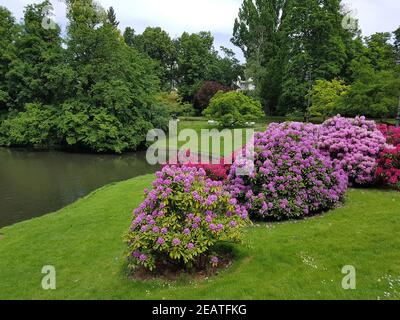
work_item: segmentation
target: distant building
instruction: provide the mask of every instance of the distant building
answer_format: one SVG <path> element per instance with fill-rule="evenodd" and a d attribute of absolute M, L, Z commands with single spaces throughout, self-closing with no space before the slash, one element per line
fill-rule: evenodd
<path fill-rule="evenodd" d="M 235 83 L 238 88 L 237 90 L 238 92 L 245 91 L 254 91 L 256 88 L 253 78 L 249 78 L 248 80 L 242 80 L 240 76 L 239 75 L 237 82 Z"/>

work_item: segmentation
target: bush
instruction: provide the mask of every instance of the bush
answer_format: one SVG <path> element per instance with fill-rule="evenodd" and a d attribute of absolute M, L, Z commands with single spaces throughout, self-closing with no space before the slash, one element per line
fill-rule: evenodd
<path fill-rule="evenodd" d="M 373 183 L 376 166 L 376 161 L 380 153 L 386 147 L 386 141 L 384 137 L 377 127 L 374 121 L 367 121 L 364 117 L 348 118 L 344 118 L 339 115 L 324 122 L 321 126 L 319 137 L 319 147 L 324 154 L 330 156 L 335 166 L 341 168 L 348 174 L 350 183 L 361 184 Z"/>
<path fill-rule="evenodd" d="M 332 208 L 342 199 L 347 187 L 347 177 L 343 170 L 334 168 L 330 159 L 322 154 L 318 149 L 315 136 L 318 130 L 318 126 L 294 122 L 281 124 L 271 124 L 265 132 L 256 134 L 254 143 L 255 149 L 255 166 L 253 174 L 249 176 L 237 176 L 236 170 L 243 166 L 244 162 L 238 160 L 233 164 L 229 178 L 231 182 L 230 188 L 234 197 L 244 204 L 253 218 L 270 218 L 279 220 L 302 217 L 313 213 Z"/>
<path fill-rule="evenodd" d="M 178 117 L 185 116 L 191 116 L 195 115 L 195 111 L 192 105 L 188 103 L 183 103 L 181 98 L 177 92 L 172 92 L 170 93 L 166 92 L 162 92 L 156 96 L 156 100 L 157 104 L 171 116 L 174 115 Z"/>
<path fill-rule="evenodd" d="M 398 145 L 394 148 L 388 148 L 384 150 L 381 154 L 380 158 L 378 161 L 378 167 L 376 171 L 376 178 L 379 183 L 390 186 L 394 188 L 400 189 L 400 145 Z"/>
<path fill-rule="evenodd" d="M 172 166 L 167 166 L 156 174 L 157 178 L 153 183 L 154 188 L 151 192 L 146 191 L 147 198 L 134 212 L 134 218 L 127 239 L 129 250 L 129 257 L 130 267 L 143 267 L 150 270 L 161 269 L 165 266 L 178 264 L 185 267 L 194 267 L 211 254 L 215 245 L 221 241 L 239 241 L 242 235 L 241 230 L 247 221 L 248 215 L 246 210 L 237 204 L 223 188 L 222 183 L 206 179 L 206 173 L 202 169 Z"/>
<path fill-rule="evenodd" d="M 257 101 L 247 96 L 240 92 L 229 92 L 227 93 L 219 92 L 211 99 L 210 106 L 202 113 L 207 117 L 219 121 L 221 127 L 229 128 L 230 127 L 238 127 L 245 126 L 245 122 L 258 120 L 264 116 L 261 104 Z"/>
<path fill-rule="evenodd" d="M 0 124 L 0 145 L 7 146 L 31 146 L 43 148 L 58 143 L 56 131 L 57 131 L 56 112 L 54 106 L 44 106 L 38 103 L 33 104 L 26 104 L 24 111 L 18 113 L 14 116 L 10 116 Z"/>
<path fill-rule="evenodd" d="M 400 128 L 397 128 L 393 126 L 389 126 L 385 124 L 381 125 L 379 125 L 378 128 L 382 133 L 386 139 L 388 143 L 394 146 L 396 146 L 400 145 Z"/>
<path fill-rule="evenodd" d="M 199 113 L 200 115 L 209 105 L 210 101 L 215 95 L 217 93 L 220 91 L 225 92 L 231 91 L 231 89 L 230 88 L 219 83 L 214 81 L 205 81 L 201 87 L 197 92 L 194 98 L 194 106 Z"/>

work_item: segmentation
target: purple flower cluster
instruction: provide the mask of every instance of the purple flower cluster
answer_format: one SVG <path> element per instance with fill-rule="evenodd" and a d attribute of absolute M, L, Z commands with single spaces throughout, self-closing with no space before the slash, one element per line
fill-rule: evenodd
<path fill-rule="evenodd" d="M 230 190 L 235 198 L 246 207 L 252 217 L 263 218 L 283 219 L 300 217 L 331 208 L 342 199 L 348 184 L 347 176 L 342 169 L 334 167 L 330 158 L 322 154 L 317 146 L 316 136 L 319 130 L 318 126 L 294 122 L 281 124 L 271 124 L 266 132 L 255 134 L 255 170 L 251 176 L 237 176 L 236 173 L 242 164 L 240 161 L 234 163 L 230 173 Z"/>
<path fill-rule="evenodd" d="M 184 265 L 188 265 L 201 255 L 206 256 L 218 241 L 239 241 L 241 237 L 241 230 L 248 222 L 248 213 L 245 207 L 237 203 L 225 188 L 221 181 L 213 181 L 207 177 L 205 171 L 201 168 L 181 166 L 165 166 L 162 171 L 158 172 L 151 191 L 146 190 L 146 198 L 134 212 L 133 220 L 127 238 L 129 249 L 129 257 L 132 266 L 142 266 L 151 270 L 160 263 L 170 260 L 180 262 Z"/>
<path fill-rule="evenodd" d="M 373 182 L 376 168 L 376 161 L 381 153 L 386 147 L 386 140 L 384 136 L 377 127 L 374 121 L 367 121 L 364 117 L 348 118 L 344 118 L 339 115 L 324 122 L 320 127 L 318 140 L 319 142 L 319 147 L 323 154 L 328 156 L 332 159 L 335 166 L 343 169 L 348 175 L 350 183 L 363 184 L 367 184 Z"/>

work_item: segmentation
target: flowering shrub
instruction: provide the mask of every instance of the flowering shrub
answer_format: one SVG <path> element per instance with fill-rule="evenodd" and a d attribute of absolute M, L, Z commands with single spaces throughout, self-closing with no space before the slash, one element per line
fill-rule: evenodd
<path fill-rule="evenodd" d="M 397 146 L 400 145 L 400 128 L 397 128 L 393 126 L 389 126 L 384 124 L 385 125 L 379 125 L 378 128 L 380 130 L 387 140 L 387 143 L 393 145 L 393 146 Z"/>
<path fill-rule="evenodd" d="M 157 178 L 153 183 L 153 190 L 145 191 L 146 199 L 134 212 L 134 217 L 127 239 L 129 250 L 129 259 L 131 267 L 141 266 L 151 270 L 170 264 L 180 264 L 186 267 L 194 266 L 199 261 L 211 254 L 214 246 L 221 241 L 239 241 L 241 237 L 241 230 L 248 220 L 248 214 L 245 208 L 237 204 L 236 199 L 232 199 L 229 193 L 224 190 L 221 182 L 207 179 L 204 169 L 174 166 L 166 166 L 156 174 Z"/>
<path fill-rule="evenodd" d="M 382 134 L 378 129 L 374 121 L 368 121 L 363 117 L 357 117 L 353 119 L 337 116 L 328 120 L 321 125 L 319 135 L 319 147 L 323 154 L 330 156 L 335 166 L 343 169 L 348 175 L 350 183 L 364 184 L 373 182 L 377 158 L 386 146 L 386 140 Z"/>
<path fill-rule="evenodd" d="M 245 204 L 251 216 L 259 218 L 273 218 L 278 220 L 301 217 L 312 213 L 331 208 L 341 200 L 347 187 L 347 177 L 343 170 L 334 168 L 330 159 L 322 154 L 317 147 L 315 138 L 319 126 L 299 123 L 286 123 L 282 124 L 271 124 L 265 133 L 256 133 L 254 142 L 255 160 L 254 172 L 249 176 L 236 176 L 237 169 L 243 166 L 243 162 L 237 161 L 233 164 L 229 178 L 231 182 L 231 193 L 237 198 L 239 202 Z"/>
<path fill-rule="evenodd" d="M 378 161 L 378 167 L 376 171 L 376 175 L 377 181 L 383 184 L 391 186 L 395 188 L 400 189 L 400 143 L 396 147 L 392 148 L 388 148 L 384 150 L 381 154 L 380 158 Z"/>

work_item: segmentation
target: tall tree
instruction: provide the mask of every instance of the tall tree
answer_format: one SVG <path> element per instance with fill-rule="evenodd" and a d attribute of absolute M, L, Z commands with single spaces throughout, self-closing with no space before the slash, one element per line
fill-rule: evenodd
<path fill-rule="evenodd" d="M 306 112 L 309 103 L 306 98 L 306 94 L 312 87 L 315 80 L 320 79 L 331 80 L 341 74 L 347 58 L 345 44 L 342 38 L 342 25 L 343 16 L 341 12 L 340 0 L 292 0 L 288 10 L 287 15 L 282 27 L 285 41 L 282 43 L 285 50 L 285 64 L 283 70 L 282 95 L 280 98 L 279 108 L 281 113 L 285 113 L 293 111 Z"/>
<path fill-rule="evenodd" d="M 147 55 L 158 63 L 158 72 L 162 88 L 167 91 L 172 89 L 174 83 L 173 79 L 175 71 L 176 57 L 176 49 L 172 40 L 167 32 L 158 27 L 155 28 L 149 27 L 140 35 L 136 36 L 132 42 L 133 46 L 142 52 L 146 53 Z"/>
<path fill-rule="evenodd" d="M 64 58 L 59 26 L 55 24 L 45 24 L 46 20 L 51 14 L 51 3 L 47 0 L 38 4 L 28 5 L 25 10 L 24 19 L 21 32 L 15 41 L 15 50 L 16 56 L 9 67 L 9 71 L 6 75 L 9 95 L 12 100 L 12 106 L 22 111 L 26 103 L 36 102 L 40 102 L 44 104 L 53 104 L 63 96 L 63 89 L 59 82 L 65 76 L 62 65 Z"/>
<path fill-rule="evenodd" d="M 112 6 L 108 9 L 107 14 L 107 19 L 108 23 L 110 23 L 113 27 L 117 28 L 119 25 L 119 21 L 118 23 L 117 18 L 113 7 Z"/>
<path fill-rule="evenodd" d="M 162 111 L 155 108 L 154 96 L 158 89 L 158 81 L 154 71 L 154 66 L 151 60 L 128 46 L 105 17 L 103 9 L 96 6 L 92 0 L 69 0 L 68 5 L 68 17 L 69 21 L 67 43 L 67 55 L 69 63 L 73 70 L 75 79 L 71 97 L 62 106 L 59 129 L 67 144 L 73 147 L 86 148 L 96 151 L 103 152 L 109 151 L 118 152 L 137 149 L 143 144 L 148 130 L 163 125 Z"/>
<path fill-rule="evenodd" d="M 290 1 L 282 0 L 244 0 L 240 9 L 238 17 L 235 21 L 232 42 L 237 46 L 241 48 L 247 60 L 247 68 L 246 73 L 248 77 L 253 77 L 256 83 L 257 94 L 263 101 L 267 112 L 273 112 L 276 110 L 281 92 L 281 80 L 283 61 L 281 45 L 282 39 L 282 23 L 286 16 L 287 8 L 290 4 Z"/>
<path fill-rule="evenodd" d="M 184 100 L 192 102 L 195 94 L 205 80 L 214 80 L 218 81 L 218 79 L 213 79 L 213 72 L 218 56 L 213 45 L 214 39 L 210 32 L 202 32 L 195 34 L 191 34 L 184 32 L 180 38 L 176 40 L 177 54 L 177 66 L 178 64 L 177 74 L 178 88 Z"/>
<path fill-rule="evenodd" d="M 0 113 L 6 111 L 8 107 L 9 100 L 8 87 L 6 81 L 6 75 L 9 71 L 10 64 L 15 58 L 15 51 L 14 42 L 16 38 L 17 30 L 17 26 L 14 18 L 9 10 L 4 7 L 0 7 Z"/>

